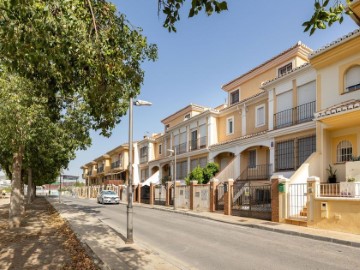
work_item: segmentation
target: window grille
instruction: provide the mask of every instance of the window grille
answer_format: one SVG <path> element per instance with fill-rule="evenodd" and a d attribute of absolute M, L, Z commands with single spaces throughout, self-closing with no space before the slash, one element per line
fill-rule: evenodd
<path fill-rule="evenodd" d="M 294 140 L 290 140 L 288 141 L 280 142 L 276 144 L 276 169 L 277 171 L 284 170 L 293 170 L 294 168 Z"/>
<path fill-rule="evenodd" d="M 337 146 L 337 162 L 340 163 L 345 162 L 350 160 L 352 156 L 352 145 L 349 141 L 345 140 L 343 141 L 341 141 Z"/>
<path fill-rule="evenodd" d="M 312 153 L 316 151 L 316 136 L 310 136 L 312 137 L 307 137 L 298 139 L 298 152 L 297 167 L 300 167 L 301 165 Z"/>

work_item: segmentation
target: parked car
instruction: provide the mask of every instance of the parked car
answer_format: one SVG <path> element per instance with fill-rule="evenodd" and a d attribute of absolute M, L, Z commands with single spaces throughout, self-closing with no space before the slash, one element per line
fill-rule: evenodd
<path fill-rule="evenodd" d="M 119 204 L 120 200 L 119 196 L 113 191 L 109 190 L 104 190 L 100 192 L 97 197 L 97 202 L 102 204 L 109 203 L 114 203 Z"/>

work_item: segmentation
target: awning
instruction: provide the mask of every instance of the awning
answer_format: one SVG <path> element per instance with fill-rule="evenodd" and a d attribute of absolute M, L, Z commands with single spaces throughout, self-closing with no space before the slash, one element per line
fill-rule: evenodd
<path fill-rule="evenodd" d="M 154 185 L 160 184 L 159 171 L 158 171 L 155 173 L 147 179 L 142 183 L 142 186 L 147 185 L 145 186 L 150 186 L 150 183 L 156 184 Z"/>

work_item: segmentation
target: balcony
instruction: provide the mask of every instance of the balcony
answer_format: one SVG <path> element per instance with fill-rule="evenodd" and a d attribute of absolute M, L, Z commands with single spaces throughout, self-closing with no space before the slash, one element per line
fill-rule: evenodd
<path fill-rule="evenodd" d="M 177 154 L 182 154 L 187 152 L 187 143 L 185 142 L 186 143 L 182 143 L 174 146 L 174 150 L 176 150 L 176 154 L 179 155 Z"/>
<path fill-rule="evenodd" d="M 119 168 L 121 165 L 120 160 L 119 160 L 115 162 L 112 162 L 111 165 L 111 169 Z"/>
<path fill-rule="evenodd" d="M 272 164 L 261 164 L 263 165 L 249 166 L 242 172 L 240 176 L 240 180 L 247 180 L 245 181 L 252 180 L 269 180 L 271 176 L 272 170 Z"/>
<path fill-rule="evenodd" d="M 308 122 L 312 120 L 316 109 L 316 101 L 315 101 L 308 103 L 298 106 L 294 108 L 282 111 L 275 114 L 274 115 L 274 129 L 278 129 L 287 127 L 302 123 Z"/>
<path fill-rule="evenodd" d="M 201 149 L 206 148 L 207 144 L 207 136 L 203 136 L 205 137 L 202 137 L 196 140 L 193 140 L 189 141 L 189 151 L 192 151 Z"/>
<path fill-rule="evenodd" d="M 144 163 L 148 162 L 148 156 L 147 155 L 145 156 L 140 157 L 140 163 Z"/>
<path fill-rule="evenodd" d="M 102 167 L 98 167 L 97 172 L 98 173 L 103 173 L 104 171 L 104 166 L 100 166 Z"/>

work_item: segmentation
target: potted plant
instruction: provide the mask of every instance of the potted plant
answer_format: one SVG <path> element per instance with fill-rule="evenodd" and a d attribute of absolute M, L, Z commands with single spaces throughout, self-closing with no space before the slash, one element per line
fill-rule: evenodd
<path fill-rule="evenodd" d="M 336 175 L 337 170 L 335 169 L 334 171 L 333 168 L 329 163 L 329 168 L 327 170 L 329 174 L 328 181 L 330 183 L 335 183 L 337 182 Z"/>

